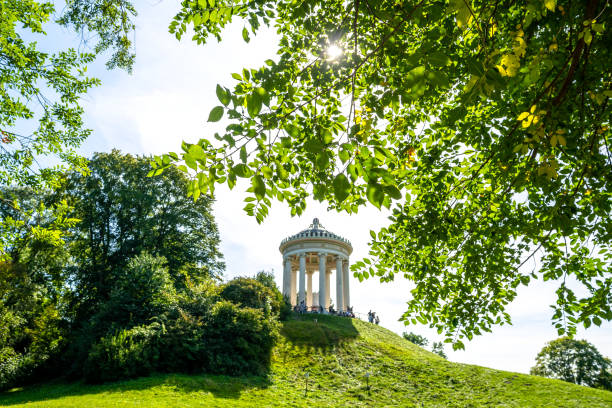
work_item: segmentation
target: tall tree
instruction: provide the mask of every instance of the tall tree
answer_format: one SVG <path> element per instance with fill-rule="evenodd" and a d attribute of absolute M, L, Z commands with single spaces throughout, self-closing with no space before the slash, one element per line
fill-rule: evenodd
<path fill-rule="evenodd" d="M 609 359 L 602 356 L 595 346 L 584 340 L 576 340 L 568 337 L 564 337 L 552 341 L 546 344 L 536 357 L 536 365 L 530 370 L 530 374 L 553 378 L 573 383 L 593 387 L 599 387 L 612 390 L 612 365 Z"/>
<path fill-rule="evenodd" d="M 69 253 L 62 238 L 70 228 L 74 227 L 77 220 L 67 217 L 69 209 L 65 201 L 53 204 L 48 195 L 36 193 L 31 188 L 2 188 L 1 196 L 10 197 L 10 201 L 0 200 L 0 216 L 11 236 L 7 248 L 11 258 L 0 262 L 0 390 L 12 386 L 16 381 L 37 371 L 62 348 L 67 330 L 66 320 L 62 318 L 66 308 L 68 289 L 65 266 L 70 260 Z M 11 202 L 20 202 L 20 209 L 15 209 Z"/>
<path fill-rule="evenodd" d="M 222 0 L 214 2 L 185 2 L 169 28 L 179 39 L 192 25 L 198 44 L 221 35 L 222 28 L 236 17 L 245 20 L 244 41 L 263 24 L 273 24 L 279 35 L 277 56 L 259 68 L 232 74 L 237 83 L 231 88 L 217 86 L 218 106 L 211 110 L 208 120 L 214 122 L 226 115 L 230 122 L 223 134 L 183 146 L 183 153 L 160 156 L 155 165 L 161 170 L 176 162 L 183 171 L 198 173 L 189 188 L 195 198 L 223 182 L 233 188 L 239 176 L 251 181 L 245 211 L 262 222 L 274 198 L 288 203 L 292 214 L 302 214 L 308 196 L 325 202 L 337 210 L 353 213 L 366 203 L 392 209 L 391 224 L 372 232 L 370 256 L 352 266 L 356 277 L 389 281 L 400 275 L 415 283 L 403 320 L 407 323 L 426 323 L 444 333 L 459 348 L 463 340 L 511 321 L 505 306 L 516 297 L 518 287 L 537 279 L 559 281 L 552 320 L 560 333 L 574 333 L 577 324 L 588 326 L 612 319 L 611 239 L 612 235 L 612 161 L 610 119 L 612 40 L 608 27 L 610 8 L 607 1 L 501 0 L 324 1 L 320 0 L 235 2 Z M 584 287 L 585 296 L 576 295 L 569 282 Z M 529 270 L 533 260 L 539 260 L 539 269 Z"/>
<path fill-rule="evenodd" d="M 130 70 L 133 62 L 132 44 L 130 38 L 135 11 L 129 2 L 122 0 L 70 0 L 62 3 L 64 12 L 55 21 L 64 26 L 73 28 L 81 34 L 83 42 L 91 47 L 92 52 L 78 53 L 74 48 L 60 49 L 50 49 L 40 45 L 55 12 L 54 1 L 16 0 L 0 0 L 0 186 L 53 187 L 66 168 L 75 168 L 85 172 L 85 160 L 74 151 L 91 132 L 84 124 L 80 99 L 89 89 L 100 84 L 99 80 L 86 75 L 87 64 L 93 61 L 96 55 L 110 48 L 114 51 L 108 64 L 109 68 L 119 67 Z M 7 246 L 13 245 L 10 224 L 0 219 L 0 259 L 9 259 Z M 19 203 L 1 194 L 1 200 L 19 210 Z"/>
<path fill-rule="evenodd" d="M 75 286 L 79 301 L 89 313 L 95 310 L 99 303 L 108 300 L 115 278 L 132 258 L 145 251 L 154 256 L 165 258 L 170 276 L 178 289 L 182 289 L 186 278 L 194 281 L 219 277 L 225 267 L 218 249 L 219 235 L 211 208 L 212 200 L 208 198 L 195 203 L 187 195 L 187 184 L 185 176 L 176 169 L 157 178 L 146 178 L 150 168 L 150 158 L 123 155 L 115 149 L 110 153 L 98 153 L 87 163 L 91 173 L 85 175 L 75 172 L 68 177 L 64 193 L 75 209 L 75 216 L 81 220 L 71 238 L 76 267 Z"/>

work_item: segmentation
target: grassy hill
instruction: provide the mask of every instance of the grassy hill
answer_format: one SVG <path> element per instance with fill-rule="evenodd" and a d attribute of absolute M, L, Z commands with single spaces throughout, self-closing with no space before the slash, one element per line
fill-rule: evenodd
<path fill-rule="evenodd" d="M 564 382 L 526 375 L 449 362 L 416 346 L 384 328 L 353 319 L 310 315 L 284 323 L 282 340 L 274 351 L 272 367 L 268 378 L 258 377 L 237 378 L 207 375 L 160 375 L 122 382 L 93 386 L 80 383 L 50 383 L 0 394 L 0 406 L 57 407 L 218 407 L 315 406 L 472 407 L 612 407 L 612 392 L 583 387 Z M 366 386 L 365 372 L 371 372 L 369 392 Z M 309 372 L 308 391 L 305 397 L 305 372 Z"/>

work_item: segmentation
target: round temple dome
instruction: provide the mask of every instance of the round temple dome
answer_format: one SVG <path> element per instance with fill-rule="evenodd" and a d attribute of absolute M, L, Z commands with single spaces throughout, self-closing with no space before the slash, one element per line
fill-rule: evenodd
<path fill-rule="evenodd" d="M 318 218 L 314 218 L 312 224 L 306 229 L 281 241 L 279 249 L 283 257 L 283 294 L 293 306 L 298 306 L 303 310 L 315 310 L 325 313 L 335 311 L 331 304 L 335 304 L 336 311 L 346 311 L 350 309 L 349 266 L 349 257 L 353 250 L 351 243 L 346 239 L 325 229 L 321 224 Z M 336 291 L 334 303 L 331 298 L 331 278 L 332 272 L 335 276 L 336 284 Z M 312 279 L 314 274 L 318 274 L 319 284 L 319 292 L 313 292 Z"/>
<path fill-rule="evenodd" d="M 318 244 L 316 248 L 322 250 L 327 249 L 335 249 L 347 255 L 351 254 L 353 249 L 350 241 L 336 234 L 325 229 L 320 223 L 319 218 L 314 218 L 312 224 L 306 229 L 294 235 L 288 237 L 282 240 L 279 249 L 281 253 L 285 254 L 292 249 L 299 249 L 309 247 L 313 244 Z"/>

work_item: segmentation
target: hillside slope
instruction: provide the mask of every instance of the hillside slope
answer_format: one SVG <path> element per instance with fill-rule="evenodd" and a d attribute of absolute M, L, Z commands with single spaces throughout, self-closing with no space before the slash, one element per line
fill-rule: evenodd
<path fill-rule="evenodd" d="M 196 407 L 335 406 L 471 407 L 612 407 L 612 392 L 592 389 L 554 380 L 449 362 L 416 346 L 384 328 L 353 319 L 324 316 L 310 315 L 284 323 L 282 340 L 274 351 L 272 368 L 268 378 L 256 377 L 233 378 L 222 376 L 198 375 L 160 375 L 123 382 L 94 386 L 79 384 L 52 383 L 0 394 L 0 406 L 57 407 Z M 366 385 L 365 372 L 371 373 L 369 381 L 370 391 Z M 308 371 L 308 391 L 305 396 L 306 377 Z"/>

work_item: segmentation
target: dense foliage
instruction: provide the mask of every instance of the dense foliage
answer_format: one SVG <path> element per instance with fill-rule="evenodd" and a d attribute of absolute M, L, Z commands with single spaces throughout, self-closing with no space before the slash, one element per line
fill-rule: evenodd
<path fill-rule="evenodd" d="M 90 175 L 75 172 L 67 175 L 59 187 L 42 192 L 20 187 L 5 187 L 2 193 L 19 200 L 22 209 L 18 211 L 9 203 L 0 200 L 0 213 L 14 217 L 10 261 L 0 263 L 0 389 L 62 373 L 78 378 L 85 376 L 90 382 L 132 377 L 154 371 L 212 372 L 235 375 L 264 373 L 269 365 L 270 351 L 277 334 L 277 323 L 284 301 L 270 273 L 259 273 L 255 279 L 241 278 L 223 285 L 218 282 L 225 265 L 218 250 L 219 234 L 212 214 L 210 198 L 195 203 L 186 195 L 187 179 L 179 170 L 154 179 L 144 177 L 150 168 L 150 158 L 113 153 L 97 154 L 89 161 Z M 62 208 L 61 217 L 49 207 Z M 246 288 L 242 293 L 229 288 Z"/>
<path fill-rule="evenodd" d="M 185 2 L 169 28 L 179 38 L 192 26 L 198 43 L 222 37 L 221 28 L 238 17 L 254 32 L 263 24 L 274 25 L 279 37 L 278 50 L 263 66 L 232 74 L 237 83 L 231 87 L 217 86 L 219 105 L 211 110 L 208 121 L 219 121 L 225 114 L 230 123 L 222 134 L 183 146 L 183 153 L 160 156 L 155 163 L 160 170 L 174 162 L 185 172 L 197 172 L 189 191 L 196 198 L 222 182 L 233 188 L 238 177 L 251 181 L 245 211 L 262 222 L 274 198 L 288 203 L 292 214 L 302 214 L 308 196 L 329 203 L 329 207 L 354 214 L 365 203 L 392 209 L 391 223 L 372 234 L 370 257 L 353 265 L 356 277 L 389 281 L 402 276 L 414 282 L 404 322 L 428 324 L 446 334 L 455 347 L 463 347 L 462 340 L 511 321 L 505 306 L 516 297 L 518 288 L 537 278 L 559 282 L 552 320 L 559 333 L 574 333 L 577 324 L 587 326 L 612 319 L 611 235 L 612 231 L 612 162 L 610 116 L 612 42 L 607 1 L 543 0 L 450 1 L 430 0 L 382 1 L 264 0 L 241 2 L 219 0 L 215 2 Z M 246 27 L 242 34 L 248 42 L 250 34 Z"/>
<path fill-rule="evenodd" d="M 285 303 L 281 293 L 278 290 L 273 280 L 273 275 L 265 272 L 259 272 L 255 279 L 238 277 L 222 286 L 220 296 L 224 299 L 236 304 L 251 308 L 262 309 L 266 315 L 274 314 L 277 315 L 281 313 Z M 270 276 L 272 285 L 265 283 L 270 282 L 269 278 Z"/>
<path fill-rule="evenodd" d="M 99 80 L 86 75 L 87 66 L 99 53 L 112 48 L 114 53 L 108 64 L 109 68 L 131 69 L 133 61 L 129 36 L 135 9 L 125 0 L 70 0 L 59 3 L 62 9 L 58 15 L 54 1 L 16 0 L 0 0 L 0 186 L 27 186 L 35 189 L 53 187 L 67 168 L 86 171 L 85 160 L 76 153 L 76 149 L 91 132 L 85 127 L 80 99 L 91 88 L 100 84 Z M 54 17 L 60 25 L 72 28 L 82 36 L 78 51 L 74 48 L 58 49 L 55 41 L 45 41 L 46 30 Z M 10 246 L 14 245 L 13 217 L 0 219 L 0 259 L 9 260 Z M 20 203 L 10 196 L 2 194 L 0 198 L 4 205 L 11 205 L 18 214 L 21 210 Z M 93 52 L 81 52 L 82 48 Z M 46 232 L 40 227 L 40 233 Z M 53 234 L 61 230 L 54 229 Z"/>
<path fill-rule="evenodd" d="M 587 386 L 612 390 L 612 362 L 601 355 L 594 345 L 584 340 L 578 340 L 567 337 L 562 337 L 546 344 L 536 357 L 536 365 L 531 369 L 530 374 L 552 378 Z"/>
<path fill-rule="evenodd" d="M 193 316 L 179 309 L 179 315 L 173 318 L 165 317 L 161 323 L 155 322 L 118 331 L 101 338 L 92 348 L 85 363 L 84 372 L 85 379 L 90 382 L 102 382 L 148 375 L 154 372 L 177 372 L 198 373 L 202 372 L 237 376 L 246 375 L 264 375 L 270 366 L 271 351 L 278 334 L 277 321 L 266 316 L 259 310 L 245 308 L 229 302 L 217 302 L 204 316 Z"/>
<path fill-rule="evenodd" d="M 177 289 L 185 285 L 186 280 L 196 281 L 210 277 L 217 277 L 224 268 L 218 248 L 219 235 L 211 210 L 212 200 L 206 199 L 196 203 L 186 197 L 186 178 L 176 170 L 158 178 L 145 178 L 150 166 L 147 158 L 122 155 L 117 151 L 109 153 L 98 153 L 87 163 L 91 173 L 86 176 L 74 173 L 69 176 L 65 188 L 60 194 L 64 194 L 75 208 L 74 216 L 81 220 L 71 240 L 73 254 L 78 260 L 79 267 L 75 272 L 77 300 L 81 303 L 85 314 L 91 313 L 85 309 L 97 310 L 99 302 L 108 300 L 113 283 L 131 258 L 145 251 L 165 258 L 169 273 Z"/>

